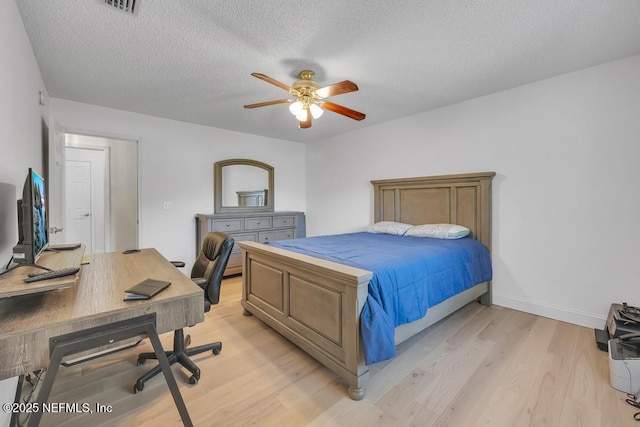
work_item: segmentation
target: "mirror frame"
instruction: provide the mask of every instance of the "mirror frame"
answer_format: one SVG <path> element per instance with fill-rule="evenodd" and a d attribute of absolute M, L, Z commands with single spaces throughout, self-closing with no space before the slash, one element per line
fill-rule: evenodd
<path fill-rule="evenodd" d="M 267 212 L 274 212 L 274 169 L 271 165 L 251 159 L 229 159 L 214 163 L 214 213 L 218 214 L 223 213 Z M 262 206 L 252 206 L 248 207 L 232 206 L 223 206 L 222 195 L 223 184 L 222 179 L 222 171 L 224 167 L 235 165 L 254 166 L 266 170 L 268 174 L 268 192 L 266 205 Z"/>

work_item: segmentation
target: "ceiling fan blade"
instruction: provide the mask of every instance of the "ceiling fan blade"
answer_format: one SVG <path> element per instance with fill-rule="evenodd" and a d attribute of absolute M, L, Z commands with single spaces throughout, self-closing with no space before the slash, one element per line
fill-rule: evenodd
<path fill-rule="evenodd" d="M 297 94 L 298 92 L 297 90 L 289 86 L 270 77 L 263 74 L 257 73 L 251 73 L 251 75 L 275 86 L 279 87 L 284 90 L 287 91 L 292 94 Z"/>
<path fill-rule="evenodd" d="M 359 121 L 363 120 L 366 116 L 365 114 L 331 102 L 326 101 L 320 106 L 328 110 L 345 116 Z"/>
<path fill-rule="evenodd" d="M 247 109 L 255 108 L 272 105 L 286 103 L 288 103 L 293 101 L 293 99 L 279 99 L 281 100 L 277 100 L 264 102 L 252 104 L 244 105 L 244 108 L 249 108 Z"/>
<path fill-rule="evenodd" d="M 330 85 L 316 90 L 316 95 L 322 98 L 325 98 L 342 94 L 357 91 L 359 90 L 358 86 L 354 83 L 348 80 L 346 80 L 341 82 Z"/>
<path fill-rule="evenodd" d="M 311 113 L 308 108 L 306 109 L 307 115 L 307 119 L 304 121 L 299 121 L 299 129 L 306 129 L 311 127 L 312 121 L 312 117 Z"/>

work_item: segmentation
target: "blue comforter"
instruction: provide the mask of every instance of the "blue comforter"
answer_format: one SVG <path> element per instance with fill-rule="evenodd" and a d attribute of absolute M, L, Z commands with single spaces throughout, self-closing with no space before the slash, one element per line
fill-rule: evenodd
<path fill-rule="evenodd" d="M 362 232 L 355 233 L 305 238 L 271 242 L 270 245 L 371 271 L 373 276 L 369 284 L 368 295 L 360 319 L 366 365 L 382 361 L 395 356 L 394 327 L 422 318 L 429 308 L 456 294 L 492 278 L 491 260 L 487 249 L 477 239 L 465 238 L 452 240 L 410 237 Z"/>

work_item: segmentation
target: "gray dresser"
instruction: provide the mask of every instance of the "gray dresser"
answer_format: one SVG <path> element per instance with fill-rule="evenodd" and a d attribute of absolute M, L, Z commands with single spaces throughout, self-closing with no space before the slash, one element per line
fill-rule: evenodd
<path fill-rule="evenodd" d="M 209 231 L 221 231 L 233 237 L 235 241 L 249 241 L 266 243 L 271 241 L 306 237 L 305 216 L 303 212 L 291 211 L 283 211 L 279 212 L 272 212 L 213 214 L 196 214 L 196 254 L 200 249 L 202 240 Z M 224 274 L 226 276 L 241 273 L 242 264 L 240 248 L 235 244 Z"/>

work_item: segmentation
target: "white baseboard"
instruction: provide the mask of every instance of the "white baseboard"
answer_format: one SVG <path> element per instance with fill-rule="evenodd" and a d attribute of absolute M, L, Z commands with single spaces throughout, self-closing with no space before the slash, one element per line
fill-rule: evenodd
<path fill-rule="evenodd" d="M 532 301 L 508 295 L 493 293 L 492 298 L 492 303 L 496 305 L 529 313 L 590 328 L 599 329 L 603 329 L 606 321 L 606 316 L 579 311 L 571 308 L 551 305 L 535 301 Z"/>

